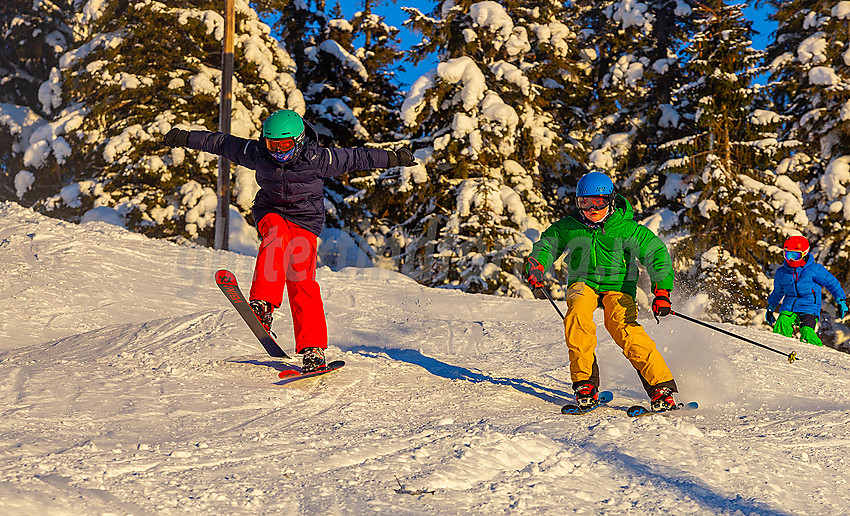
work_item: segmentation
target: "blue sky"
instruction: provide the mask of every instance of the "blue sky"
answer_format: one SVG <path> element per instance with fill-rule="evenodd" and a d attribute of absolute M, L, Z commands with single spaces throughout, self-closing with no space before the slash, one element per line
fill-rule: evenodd
<path fill-rule="evenodd" d="M 402 49 L 406 49 L 422 40 L 420 35 L 404 27 L 403 22 L 407 19 L 407 15 L 400 6 L 415 6 L 424 13 L 430 13 L 437 3 L 429 0 L 383 0 L 378 5 L 373 7 L 373 12 L 385 17 L 385 23 L 399 28 Z M 753 7 L 748 7 L 744 9 L 745 16 L 753 22 L 754 29 L 760 33 L 754 38 L 753 47 L 757 49 L 764 49 L 768 43 L 772 32 L 775 28 L 775 24 L 767 20 L 768 9 L 764 7 L 757 9 Z M 436 59 L 426 59 L 416 66 L 406 62 L 402 66 L 406 69 L 399 73 L 399 82 L 405 90 L 419 77 L 436 66 Z M 362 8 L 362 0 L 340 0 L 340 5 L 345 16 L 349 17 Z M 328 6 L 334 5 L 329 1 Z"/>

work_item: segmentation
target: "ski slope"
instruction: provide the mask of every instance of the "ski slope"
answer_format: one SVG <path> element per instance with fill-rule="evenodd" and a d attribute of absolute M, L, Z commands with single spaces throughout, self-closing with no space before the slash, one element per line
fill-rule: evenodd
<path fill-rule="evenodd" d="M 248 287 L 253 257 L 153 240 L 101 222 L 76 225 L 44 217 L 12 203 L 0 204 L 0 446 L 0 514 L 737 514 L 846 514 L 850 490 L 850 355 L 789 340 L 756 328 L 722 327 L 784 351 L 797 350 L 800 360 L 791 365 L 781 356 L 672 317 L 642 321 L 660 346 L 680 385 L 679 400 L 700 402 L 700 410 L 669 416 L 625 417 L 624 408 L 645 400 L 635 373 L 600 325 L 598 352 L 604 389 L 615 392 L 611 405 L 584 416 L 561 416 L 559 407 L 572 399 L 562 325 L 548 301 L 507 299 L 424 287 L 403 276 L 380 269 L 319 270 L 330 334 L 329 360 L 344 359 L 347 367 L 322 377 L 279 386 L 279 363 L 267 356 L 213 282 L 213 271 L 227 267 Z M 288 308 L 283 306 L 274 324 L 284 350 L 293 350 Z"/>

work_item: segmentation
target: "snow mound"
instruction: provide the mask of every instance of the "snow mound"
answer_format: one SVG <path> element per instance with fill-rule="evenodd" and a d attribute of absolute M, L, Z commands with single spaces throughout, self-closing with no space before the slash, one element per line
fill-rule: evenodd
<path fill-rule="evenodd" d="M 458 506 L 471 513 L 750 514 L 840 514 L 845 509 L 850 386 L 850 356 L 827 348 L 817 348 L 758 329 L 719 324 L 726 330 L 801 357 L 793 366 L 779 355 L 676 318 L 641 319 L 676 376 L 679 400 L 700 402 L 699 410 L 630 419 L 624 408 L 647 400 L 634 370 L 602 328 L 601 313 L 596 316 L 601 387 L 615 393 L 611 404 L 584 416 L 563 416 L 559 407 L 573 399 L 562 323 L 547 301 L 500 298 L 424 287 L 411 279 L 377 267 L 318 271 L 330 334 L 329 360 L 345 359 L 347 367 L 326 376 L 280 385 L 277 371 L 291 364 L 266 355 L 213 282 L 214 270 L 228 268 L 248 287 L 254 261 L 250 256 L 152 240 L 101 221 L 77 225 L 44 217 L 11 202 L 0 204 L 0 311 L 0 394 L 3 400 L 0 457 L 0 507 L 10 513 L 163 514 L 198 513 L 295 514 L 315 512 L 366 513 L 457 514 Z M 283 349 L 292 351 L 291 317 L 286 301 L 275 314 L 274 328 Z"/>

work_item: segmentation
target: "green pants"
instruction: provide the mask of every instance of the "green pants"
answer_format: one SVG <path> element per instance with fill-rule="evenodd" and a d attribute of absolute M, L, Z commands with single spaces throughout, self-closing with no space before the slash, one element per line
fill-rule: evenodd
<path fill-rule="evenodd" d="M 787 311 L 782 311 L 773 328 L 773 332 L 788 337 L 794 337 L 795 330 L 799 329 L 799 337 L 801 341 L 818 346 L 823 346 L 823 343 L 816 333 L 814 327 L 817 322 L 817 317 L 804 313 L 802 317 L 795 313 Z"/>

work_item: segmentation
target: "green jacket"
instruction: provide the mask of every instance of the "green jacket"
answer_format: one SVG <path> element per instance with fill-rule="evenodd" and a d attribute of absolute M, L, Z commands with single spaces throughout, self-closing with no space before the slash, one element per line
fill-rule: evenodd
<path fill-rule="evenodd" d="M 636 260 L 640 261 L 648 270 L 653 290 L 657 288 L 669 290 L 673 289 L 673 276 L 672 259 L 664 243 L 652 231 L 633 220 L 634 212 L 628 201 L 618 194 L 614 203 L 614 211 L 604 222 L 601 227 L 591 228 L 578 211 L 561 219 L 544 231 L 539 241 L 534 244 L 531 254 L 548 270 L 557 258 L 568 250 L 570 255 L 565 260 L 568 271 L 567 286 L 582 281 L 597 292 L 618 291 L 635 297 L 639 271 Z"/>

